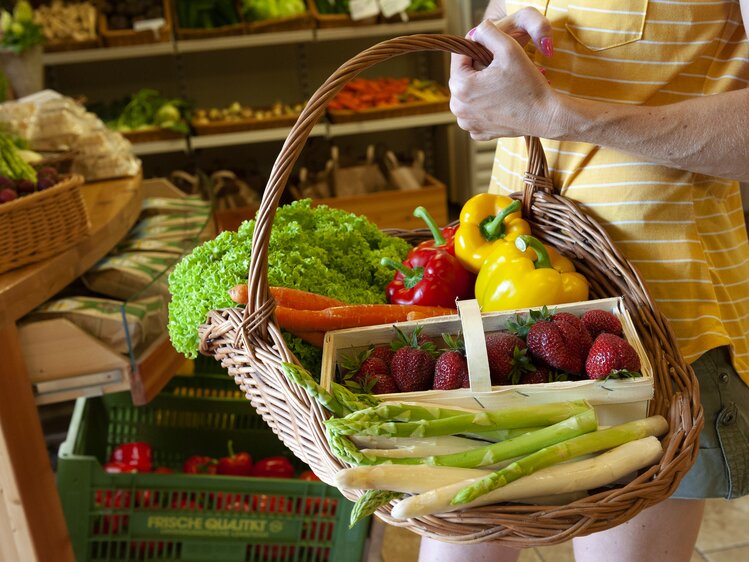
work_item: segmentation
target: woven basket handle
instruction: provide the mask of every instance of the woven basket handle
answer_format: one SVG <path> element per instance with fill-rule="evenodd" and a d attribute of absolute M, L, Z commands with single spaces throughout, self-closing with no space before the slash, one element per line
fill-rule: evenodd
<path fill-rule="evenodd" d="M 356 55 L 338 68 L 314 93 L 291 130 L 274 164 L 257 213 L 248 278 L 248 303 L 244 313 L 245 325 L 250 331 L 265 324 L 273 311 L 273 302 L 270 297 L 267 278 L 268 250 L 271 229 L 280 198 L 296 162 L 314 125 L 323 117 L 328 104 L 343 87 L 361 72 L 375 64 L 403 54 L 426 51 L 444 51 L 468 56 L 484 65 L 489 65 L 493 58 L 491 52 L 478 43 L 457 36 L 442 34 L 421 34 L 395 38 L 377 44 Z M 537 138 L 526 138 L 529 155 L 528 170 L 526 174 L 523 207 L 529 214 L 533 192 L 539 189 L 551 191 L 551 183 L 548 179 L 548 168 L 542 146 Z"/>

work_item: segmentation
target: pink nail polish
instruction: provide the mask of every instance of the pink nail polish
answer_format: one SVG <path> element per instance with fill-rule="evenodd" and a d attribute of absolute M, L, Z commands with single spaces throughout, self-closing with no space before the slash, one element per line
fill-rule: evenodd
<path fill-rule="evenodd" d="M 545 37 L 540 40 L 540 47 L 543 54 L 547 57 L 551 57 L 553 54 L 553 45 L 551 37 Z"/>
<path fill-rule="evenodd" d="M 468 38 L 473 39 L 473 37 L 476 31 L 476 26 L 468 31 L 467 36 Z"/>
<path fill-rule="evenodd" d="M 539 72 L 543 75 L 545 75 L 546 71 L 547 70 L 543 67 L 538 67 Z"/>

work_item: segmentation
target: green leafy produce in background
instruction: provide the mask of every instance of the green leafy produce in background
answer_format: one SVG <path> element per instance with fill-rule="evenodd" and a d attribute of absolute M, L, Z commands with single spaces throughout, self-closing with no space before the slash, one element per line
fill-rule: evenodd
<path fill-rule="evenodd" d="M 306 11 L 306 6 L 304 0 L 242 0 L 243 12 L 248 21 L 258 21 L 275 18 L 293 17 L 302 14 Z"/>
<path fill-rule="evenodd" d="M 316 4 L 319 14 L 349 14 L 350 12 L 349 0 L 316 0 Z"/>
<path fill-rule="evenodd" d="M 113 120 L 107 123 L 109 127 L 121 132 L 126 132 L 158 127 L 186 134 L 190 131 L 185 119 L 188 105 L 186 101 L 179 99 L 167 99 L 156 90 L 150 89 L 143 89 L 133 94 L 118 116 Z"/>
<path fill-rule="evenodd" d="M 189 29 L 196 28 L 209 29 L 238 24 L 240 21 L 234 0 L 177 0 L 176 5 L 177 16 L 180 27 Z"/>
<path fill-rule="evenodd" d="M 278 208 L 269 241 L 268 266 L 268 279 L 270 286 L 291 287 L 336 298 L 350 304 L 386 303 L 385 287 L 392 279 L 392 271 L 380 263 L 381 258 L 388 257 L 401 262 L 411 247 L 405 240 L 384 234 L 367 218 L 324 206 L 311 207 L 311 200 L 301 200 Z M 169 277 L 169 287 L 172 297 L 169 307 L 169 332 L 174 348 L 189 357 L 196 357 L 199 343 L 198 327 L 206 321 L 208 311 L 235 306 L 227 292 L 236 285 L 247 281 L 255 221 L 247 221 L 235 232 L 227 231 L 198 247 L 179 262 Z M 311 372 L 320 373 L 310 362 L 319 361 L 320 350 L 295 339 L 290 348 Z"/>
<path fill-rule="evenodd" d="M 436 10 L 438 6 L 436 0 L 412 0 L 407 10 L 407 11 L 411 12 L 430 11 Z"/>
<path fill-rule="evenodd" d="M 21 53 L 27 50 L 43 43 L 44 40 L 41 26 L 33 22 L 33 10 L 30 4 L 25 0 L 21 0 L 16 3 L 12 13 L 5 10 L 0 11 L 0 48 L 17 53 Z"/>

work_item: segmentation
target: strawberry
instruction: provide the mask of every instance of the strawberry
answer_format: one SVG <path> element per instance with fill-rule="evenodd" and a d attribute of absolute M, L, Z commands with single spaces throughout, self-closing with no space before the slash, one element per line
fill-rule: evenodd
<path fill-rule="evenodd" d="M 360 385 L 364 392 L 375 394 L 386 394 L 399 391 L 398 390 L 394 380 L 390 374 L 390 369 L 381 358 L 369 356 L 362 364 L 359 369 L 355 379 Z"/>
<path fill-rule="evenodd" d="M 596 309 L 585 312 L 580 319 L 594 340 L 600 333 L 610 333 L 618 336 L 622 336 L 622 326 L 620 320 L 612 313 L 608 311 L 600 309 Z"/>
<path fill-rule="evenodd" d="M 513 380 L 517 380 L 525 371 L 530 370 L 530 363 L 526 353 L 526 344 L 521 338 L 508 332 L 493 332 L 485 336 L 491 381 L 493 385 L 509 384 Z"/>
<path fill-rule="evenodd" d="M 467 379 L 468 375 L 467 360 L 461 352 L 456 350 L 449 350 L 442 353 L 436 361 L 434 372 L 433 390 L 449 390 L 461 388 L 463 381 Z"/>
<path fill-rule="evenodd" d="M 639 372 L 641 366 L 639 357 L 633 347 L 624 339 L 613 334 L 601 333 L 595 340 L 591 348 L 585 364 L 586 373 L 590 379 L 621 378 L 642 376 Z"/>
<path fill-rule="evenodd" d="M 569 313 L 557 313 L 548 320 L 537 321 L 529 330 L 526 342 L 531 355 L 556 369 L 575 374 L 581 373 L 591 344 L 591 339 L 589 334 L 579 318 Z"/>
<path fill-rule="evenodd" d="M 568 380 L 567 375 L 558 371 L 543 363 L 539 362 L 535 366 L 535 370 L 524 373 L 520 380 L 520 384 L 535 384 L 553 382 L 564 381 Z"/>
<path fill-rule="evenodd" d="M 394 347 L 399 347 L 395 353 L 390 364 L 391 374 L 400 392 L 422 391 L 431 389 L 434 377 L 435 357 L 435 347 L 432 341 L 420 345 L 417 339 L 420 333 L 419 327 L 408 335 L 396 327 L 399 340 L 394 343 Z"/>
<path fill-rule="evenodd" d="M 376 357 L 381 359 L 389 366 L 390 363 L 394 354 L 394 352 L 389 345 L 378 345 L 371 349 L 370 357 Z"/>
<path fill-rule="evenodd" d="M 527 337 L 530 328 L 540 320 L 551 320 L 551 314 L 546 306 L 544 306 L 540 309 L 530 309 L 526 318 L 517 313 L 514 320 L 507 321 L 507 329 L 510 333 L 514 334 L 523 339 Z"/>

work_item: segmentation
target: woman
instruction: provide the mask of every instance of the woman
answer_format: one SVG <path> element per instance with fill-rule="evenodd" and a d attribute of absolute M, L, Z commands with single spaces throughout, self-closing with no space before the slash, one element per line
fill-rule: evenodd
<path fill-rule="evenodd" d="M 691 363 L 699 380 L 705 417 L 698 460 L 671 499 L 662 502 L 615 529 L 573 540 L 577 561 L 689 561 L 699 530 L 706 497 L 736 498 L 749 493 L 749 253 L 738 182 L 749 182 L 749 45 L 745 30 L 749 21 L 749 0 L 587 0 L 491 1 L 483 23 L 468 34 L 495 55 L 490 67 L 477 70 L 468 57 L 453 55 L 451 69 L 451 107 L 461 127 L 477 140 L 499 139 L 490 191 L 503 193 L 521 190 L 526 155 L 522 135 L 542 137 L 553 180 L 563 195 L 576 200 L 604 226 L 619 249 L 639 269 L 662 313 L 669 319 L 684 357 Z M 519 551 L 491 544 L 459 546 L 423 539 L 420 560 L 434 562 L 445 560 L 516 560 Z"/>

